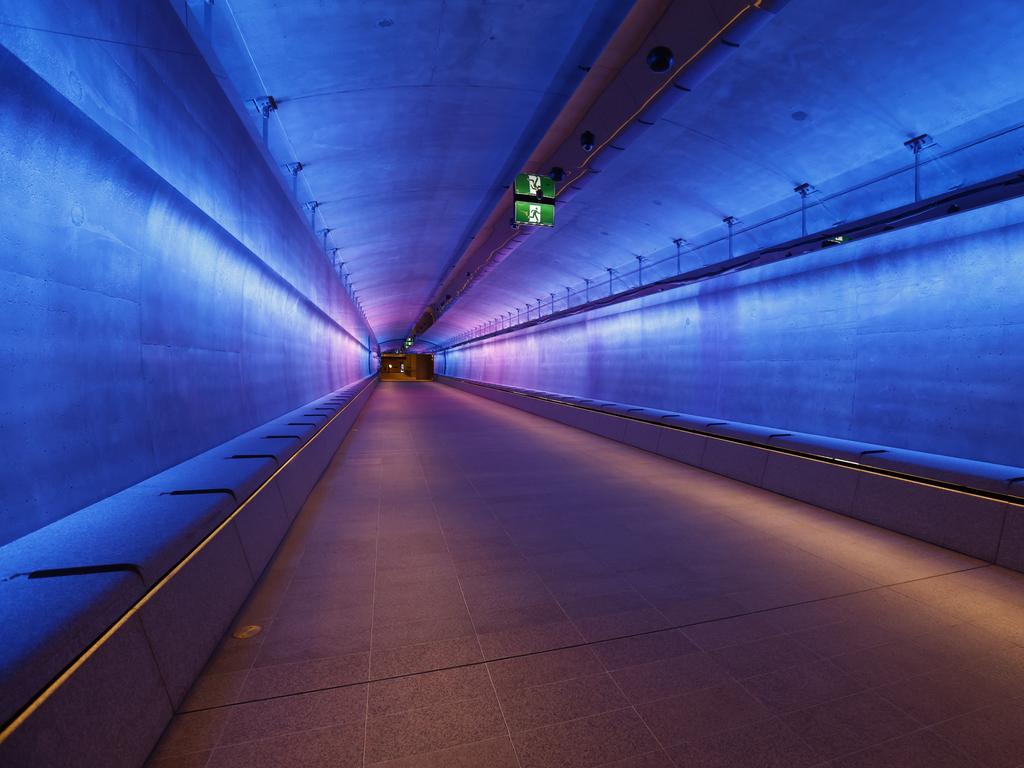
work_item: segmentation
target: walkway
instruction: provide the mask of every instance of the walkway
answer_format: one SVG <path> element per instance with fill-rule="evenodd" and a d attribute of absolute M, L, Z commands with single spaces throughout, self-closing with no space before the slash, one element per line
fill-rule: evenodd
<path fill-rule="evenodd" d="M 339 766 L 539 768 L 710 766 L 1000 768 L 1024 766 L 1024 576 L 435 384 L 383 383 L 322 480 L 235 625 L 235 637 L 227 637 L 155 751 L 152 766 Z"/>

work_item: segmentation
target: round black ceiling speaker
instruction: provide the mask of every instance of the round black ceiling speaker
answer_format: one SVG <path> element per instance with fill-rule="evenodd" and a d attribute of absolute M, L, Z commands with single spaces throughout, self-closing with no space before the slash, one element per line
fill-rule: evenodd
<path fill-rule="evenodd" d="M 665 72 L 673 66 L 674 62 L 674 56 L 671 50 L 664 46 L 658 46 L 650 50 L 647 56 L 647 63 L 650 69 L 655 72 Z"/>

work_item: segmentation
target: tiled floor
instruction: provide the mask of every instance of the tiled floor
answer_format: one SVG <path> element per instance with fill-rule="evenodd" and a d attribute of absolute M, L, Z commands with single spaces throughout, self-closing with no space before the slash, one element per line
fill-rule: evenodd
<path fill-rule="evenodd" d="M 447 388 L 440 384 L 381 384 L 235 624 L 263 628 L 250 639 L 226 638 L 152 756 L 152 766 L 412 766 L 513 768 L 664 767 L 1009 768 L 1024 766 L 1024 576 Z"/>

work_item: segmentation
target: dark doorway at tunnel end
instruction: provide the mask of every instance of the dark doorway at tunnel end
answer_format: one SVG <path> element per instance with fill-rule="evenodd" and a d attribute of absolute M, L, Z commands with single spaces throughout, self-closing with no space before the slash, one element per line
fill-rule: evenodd
<path fill-rule="evenodd" d="M 434 377 L 434 356 L 430 354 L 382 354 L 379 374 L 382 381 L 431 381 Z"/>

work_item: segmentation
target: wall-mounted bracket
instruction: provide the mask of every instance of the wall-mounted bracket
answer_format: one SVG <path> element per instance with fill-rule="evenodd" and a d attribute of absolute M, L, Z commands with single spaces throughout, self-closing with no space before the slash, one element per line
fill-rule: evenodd
<path fill-rule="evenodd" d="M 816 188 L 809 183 L 805 182 L 794 187 L 794 192 L 800 196 L 801 202 L 801 235 L 804 236 L 808 235 L 806 214 L 807 208 L 807 197 L 815 192 Z"/>
<path fill-rule="evenodd" d="M 680 274 L 682 272 L 681 265 L 681 259 L 682 245 L 687 242 L 685 238 L 680 237 L 678 238 L 673 238 L 672 242 L 676 247 L 676 274 Z"/>
<path fill-rule="evenodd" d="M 295 162 L 286 164 L 286 168 L 292 176 L 293 182 L 293 195 L 297 200 L 298 196 L 298 176 L 301 171 L 304 170 L 304 164 L 301 162 Z"/>
<path fill-rule="evenodd" d="M 278 109 L 278 103 L 274 97 L 270 95 L 258 97 L 251 100 L 258 112 L 263 117 L 262 134 L 264 145 L 267 146 L 269 139 L 269 120 L 270 114 Z"/>
<path fill-rule="evenodd" d="M 323 244 L 323 248 L 326 254 L 328 250 L 327 245 L 327 238 L 330 232 L 334 231 L 333 228 L 325 227 L 317 231 L 317 235 L 318 234 L 322 236 Z"/>
<path fill-rule="evenodd" d="M 728 255 L 730 259 L 733 258 L 734 252 L 734 242 L 733 244 L 734 226 L 739 220 L 729 214 L 721 220 L 728 226 Z"/>
<path fill-rule="evenodd" d="M 311 228 L 316 229 L 315 220 L 317 210 L 320 206 L 319 201 L 314 200 L 303 203 L 303 208 L 311 212 Z"/>
<path fill-rule="evenodd" d="M 921 134 L 904 142 L 904 146 L 912 152 L 914 156 L 914 166 L 915 202 L 921 201 L 920 174 L 920 153 L 935 144 L 934 140 L 929 134 Z"/>

